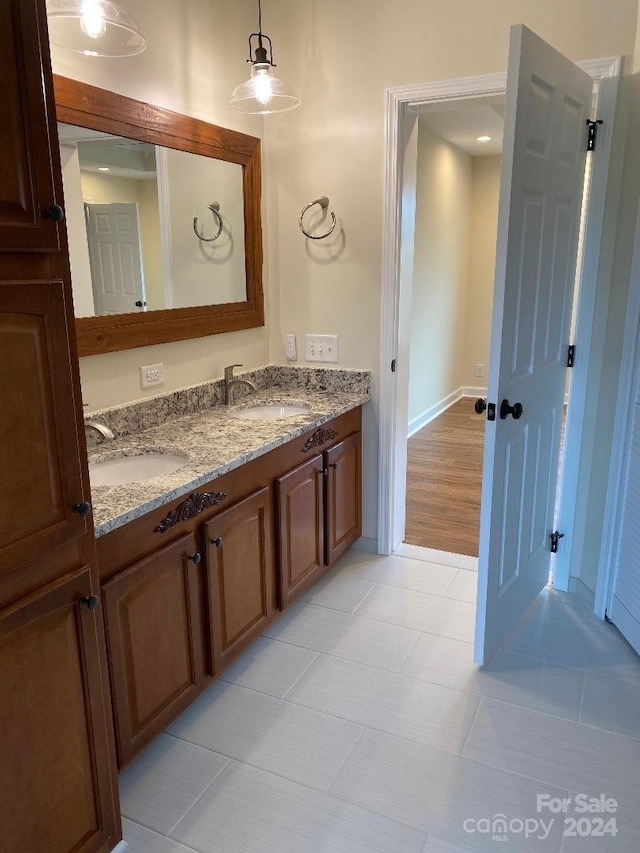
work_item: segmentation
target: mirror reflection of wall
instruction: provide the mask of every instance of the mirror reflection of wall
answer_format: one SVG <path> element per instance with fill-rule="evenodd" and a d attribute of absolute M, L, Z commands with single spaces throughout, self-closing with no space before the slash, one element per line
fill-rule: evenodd
<path fill-rule="evenodd" d="M 235 302 L 246 300 L 242 166 L 66 125 L 59 126 L 75 313 L 79 317 Z M 215 242 L 200 241 L 194 232 L 193 219 L 198 216 L 198 230 L 206 237 L 215 234 L 218 225 L 207 206 L 215 200 L 219 203 L 223 229 Z"/>

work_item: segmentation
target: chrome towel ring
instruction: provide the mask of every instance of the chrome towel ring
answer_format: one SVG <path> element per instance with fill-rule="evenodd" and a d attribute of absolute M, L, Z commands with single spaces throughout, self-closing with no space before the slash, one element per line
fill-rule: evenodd
<path fill-rule="evenodd" d="M 198 225 L 198 218 L 194 216 L 193 225 L 194 232 L 200 241 L 207 242 L 213 242 L 219 237 L 222 231 L 223 225 L 222 219 L 219 212 L 220 208 L 220 204 L 217 202 L 213 202 L 207 206 L 210 211 L 211 211 L 215 222 L 217 219 L 218 227 L 217 232 L 213 237 L 207 238 L 201 233 L 198 230 L 197 223 Z"/>
<path fill-rule="evenodd" d="M 299 219 L 299 227 L 303 234 L 310 239 L 315 240 L 325 239 L 327 237 L 335 230 L 337 220 L 334 212 L 331 210 L 331 226 L 326 233 L 319 235 L 312 235 L 304 228 L 303 220 L 305 213 L 313 206 L 318 204 L 325 212 L 329 205 L 329 199 L 325 196 L 312 201 L 302 210 Z"/>

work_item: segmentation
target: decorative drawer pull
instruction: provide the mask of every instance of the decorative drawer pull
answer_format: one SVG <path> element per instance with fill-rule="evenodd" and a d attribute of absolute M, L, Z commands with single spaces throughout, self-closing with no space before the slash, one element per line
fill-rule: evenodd
<path fill-rule="evenodd" d="M 88 502 L 84 501 L 74 505 L 73 508 L 81 517 L 85 517 L 89 515 L 92 510 L 92 505 Z"/>
<path fill-rule="evenodd" d="M 195 493 L 190 496 L 171 512 L 154 528 L 154 532 L 162 533 L 181 522 L 194 518 L 206 509 L 220 504 L 227 497 L 227 493 Z"/>
<path fill-rule="evenodd" d="M 100 600 L 97 595 L 89 595 L 82 598 L 82 603 L 90 610 L 95 610 L 99 606 Z"/>
<path fill-rule="evenodd" d="M 42 212 L 43 217 L 51 220 L 57 222 L 62 221 L 64 217 L 64 210 L 59 204 L 53 204 L 46 208 Z"/>
<path fill-rule="evenodd" d="M 202 558 L 201 554 L 199 552 L 195 552 L 194 554 L 188 556 L 187 560 L 188 559 L 197 565 L 201 562 Z"/>
<path fill-rule="evenodd" d="M 210 542 L 213 545 L 217 548 L 221 547 L 223 543 L 223 541 L 222 537 L 216 537 L 218 538 L 211 539 Z"/>
<path fill-rule="evenodd" d="M 337 469 L 338 466 L 337 463 L 329 463 L 329 467 L 335 469 Z"/>

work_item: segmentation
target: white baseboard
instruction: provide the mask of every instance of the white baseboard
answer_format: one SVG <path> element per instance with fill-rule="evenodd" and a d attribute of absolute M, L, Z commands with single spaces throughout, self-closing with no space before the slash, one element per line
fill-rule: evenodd
<path fill-rule="evenodd" d="M 487 387 L 473 386 L 463 386 L 460 390 L 461 390 L 461 397 L 487 397 Z"/>
<path fill-rule="evenodd" d="M 128 848 L 127 841 L 126 843 L 123 839 L 111 852 L 112 853 L 125 853 L 125 852 Z"/>
<path fill-rule="evenodd" d="M 486 387 L 461 386 L 457 389 L 416 417 L 411 420 L 408 424 L 408 437 L 412 436 L 429 423 L 442 414 L 450 407 L 464 397 L 485 397 L 487 392 Z"/>

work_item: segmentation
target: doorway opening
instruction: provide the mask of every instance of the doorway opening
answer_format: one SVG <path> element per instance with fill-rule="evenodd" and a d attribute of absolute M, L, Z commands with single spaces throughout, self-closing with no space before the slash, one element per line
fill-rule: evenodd
<path fill-rule="evenodd" d="M 410 330 L 405 543 L 440 552 L 478 557 L 484 419 L 473 410 L 476 399 L 485 397 L 490 344 L 504 110 L 504 95 L 426 106 L 418 109 L 415 228 Z"/>
<path fill-rule="evenodd" d="M 506 75 L 499 74 L 412 86 L 396 87 L 387 91 L 386 139 L 387 143 L 383 272 L 380 453 L 379 478 L 379 554 L 401 549 L 405 534 L 405 514 L 408 422 L 411 306 L 410 301 L 414 259 L 418 133 L 418 113 L 426 106 L 437 108 L 460 106 L 462 102 L 503 97 L 506 86 Z M 575 519 L 578 482 L 579 461 L 584 440 L 589 441 L 582 428 L 590 412 L 587 388 L 590 371 L 597 368 L 602 354 L 591 351 L 591 341 L 599 337 L 599 327 L 606 319 L 595 314 L 597 276 L 604 276 L 598 267 L 605 195 L 612 142 L 605 132 L 600 157 L 595 161 L 584 245 L 585 265 L 581 279 L 582 291 L 575 338 L 581 357 L 572 377 L 571 400 L 572 405 L 566 432 L 568 451 L 565 455 L 562 500 L 560 512 L 567 535 L 564 552 L 557 556 L 555 586 L 560 589 L 568 589 L 572 552 L 579 555 L 580 544 L 572 541 L 574 529 L 581 526 Z M 595 81 L 599 99 L 598 114 L 613 128 L 620 64 L 618 58 L 579 63 Z"/>

